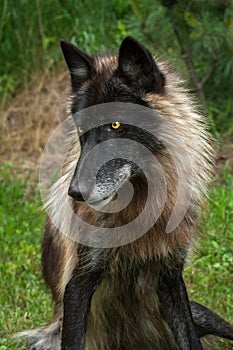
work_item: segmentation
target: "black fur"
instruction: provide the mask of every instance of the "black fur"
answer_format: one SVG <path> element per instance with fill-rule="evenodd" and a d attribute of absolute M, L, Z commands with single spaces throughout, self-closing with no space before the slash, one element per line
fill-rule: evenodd
<path fill-rule="evenodd" d="M 59 311 L 54 317 L 55 329 L 44 329 L 31 345 L 30 349 L 43 350 L 56 349 L 61 334 L 61 350 L 84 350 L 86 331 L 90 329 L 93 335 L 92 344 L 99 344 L 103 338 L 95 339 L 95 328 L 89 327 L 88 318 L 94 294 L 107 285 L 106 293 L 111 293 L 104 296 L 98 306 L 104 308 L 96 311 L 104 325 L 102 334 L 108 337 L 103 350 L 130 350 L 135 347 L 142 350 L 202 350 L 200 338 L 206 335 L 211 334 L 233 340 L 233 330 L 231 326 L 207 308 L 197 303 L 189 301 L 182 275 L 188 246 L 192 239 L 178 244 L 169 241 L 168 245 L 160 246 L 162 252 L 154 250 L 151 256 L 149 230 L 145 236 L 145 242 L 138 239 L 142 246 L 142 251 L 140 244 L 128 251 L 120 247 L 116 249 L 88 248 L 65 241 L 49 219 L 43 243 L 43 270 L 45 279 L 52 290 L 54 299 Z M 151 107 L 145 100 L 145 94 L 152 93 L 161 98 L 166 91 L 166 80 L 164 74 L 157 65 L 149 51 L 132 37 L 126 37 L 120 46 L 118 58 L 114 67 L 105 65 L 102 72 L 95 57 L 91 57 L 66 41 L 60 43 L 71 76 L 72 94 L 71 112 L 81 131 L 79 135 L 81 146 L 81 153 L 69 189 L 69 195 L 78 201 L 82 201 L 83 219 L 92 219 L 96 215 L 86 206 L 94 203 L 88 202 L 83 195 L 91 184 L 91 175 L 84 177 L 83 183 L 77 181 L 78 168 L 84 168 L 83 163 L 86 154 L 99 143 L 109 139 L 108 148 L 118 146 L 113 143 L 119 138 L 126 138 L 141 143 L 154 154 L 163 155 L 164 145 L 153 135 L 121 119 L 121 129 L 112 131 L 111 124 L 102 123 L 89 130 L 92 122 L 90 117 L 75 119 L 75 113 L 87 107 L 109 102 L 129 102 L 138 106 Z M 131 166 L 129 178 L 135 188 L 135 203 L 143 204 L 147 186 L 139 168 Z M 119 169 L 123 168 L 125 160 L 122 155 L 122 159 L 115 158 L 104 165 L 99 171 L 107 175 L 107 185 L 110 195 L 109 184 Z M 113 216 L 116 221 L 112 222 L 107 213 L 96 218 L 96 228 L 104 223 L 109 228 L 122 224 L 117 215 Z M 185 218 L 190 236 L 195 228 L 195 215 L 189 207 L 190 215 Z M 143 326 L 141 322 L 146 323 L 153 321 L 152 327 L 147 325 L 145 338 L 137 336 Z M 115 306 L 112 302 L 112 294 L 117 305 L 119 301 L 123 316 L 115 309 L 117 315 L 110 315 Z M 161 124 L 158 115 L 153 115 L 153 126 L 155 130 Z M 63 273 L 70 257 L 73 258 L 71 268 L 64 277 Z M 157 231 L 153 233 L 153 237 L 160 234 L 165 243 L 167 238 L 155 226 Z M 136 147 L 128 150 L 133 155 L 138 151 Z M 129 219 L 138 214 L 131 210 Z M 63 310 L 62 329 L 60 335 L 60 322 Z M 72 207 L 78 209 L 77 203 L 72 201 Z M 142 295 L 149 298 L 144 305 Z M 148 113 L 153 113 L 155 108 L 151 108 Z M 105 309 L 104 302 L 110 300 Z M 157 317 L 149 319 L 151 314 Z M 155 304 L 150 305 L 151 298 Z M 165 104 L 167 96 L 163 96 Z M 95 167 L 95 159 L 91 165 Z M 169 248 L 164 255 L 163 250 Z M 121 217 L 125 218 L 122 210 Z"/>
<path fill-rule="evenodd" d="M 179 349 L 186 350 L 201 350 L 202 346 L 198 338 L 194 325 L 188 297 L 185 284 L 183 280 L 182 273 L 183 267 L 181 266 L 173 269 L 169 269 L 165 266 L 161 271 L 160 279 L 158 283 L 159 287 L 157 292 L 159 297 L 161 308 L 162 314 L 169 326 L 176 340 Z"/>
<path fill-rule="evenodd" d="M 119 75 L 124 78 L 127 85 L 134 89 L 138 89 L 138 88 L 147 93 L 149 92 L 164 93 L 165 78 L 162 72 L 158 68 L 150 52 L 143 46 L 132 37 L 126 37 L 123 41 L 120 47 L 119 54 L 119 64 L 118 71 Z"/>
<path fill-rule="evenodd" d="M 80 276 L 80 268 L 75 270 L 71 279 L 66 287 L 64 298 L 64 311 L 63 322 L 62 335 L 61 350 L 82 350 L 85 342 L 86 327 L 91 301 L 92 296 L 98 285 L 100 281 L 101 273 L 100 271 L 87 271 L 85 274 L 83 270 Z"/>
<path fill-rule="evenodd" d="M 193 318 L 195 327 L 197 333 L 200 338 L 208 335 L 212 335 L 226 339 L 233 340 L 233 326 L 217 315 L 206 307 L 197 302 L 191 301 L 190 304 Z"/>
<path fill-rule="evenodd" d="M 121 44 L 119 52 L 119 66 L 106 84 L 102 95 L 96 89 L 95 79 L 97 79 L 92 58 L 88 56 L 69 44 L 62 42 L 62 48 L 71 76 L 73 91 L 77 90 L 84 81 L 90 80 L 89 84 L 83 91 L 76 94 L 73 99 L 72 110 L 73 115 L 81 109 L 98 103 L 117 101 L 146 105 L 145 101 L 141 98 L 141 94 L 152 92 L 163 95 L 166 81 L 163 74 L 158 68 L 149 51 L 131 37 L 127 37 Z M 177 348 L 181 350 L 201 350 L 202 348 L 199 338 L 209 333 L 231 338 L 230 329 L 223 332 L 223 321 L 210 311 L 199 304 L 191 303 L 191 308 L 182 275 L 184 263 L 180 263 L 172 269 L 165 266 L 160 268 L 157 294 L 161 305 L 161 313 L 169 326 L 175 340 L 174 350 Z M 62 337 L 62 350 L 82 350 L 84 341 L 87 317 L 92 295 L 96 288 L 101 274 L 98 270 L 89 272 L 88 271 L 83 281 L 76 270 L 66 288 L 64 302 L 64 317 Z M 80 136 L 82 151 L 77 168 L 81 164 L 86 152 L 96 144 L 110 138 L 125 137 L 130 138 L 130 134 L 140 138 L 140 130 L 134 127 L 123 124 L 119 133 L 111 133 L 107 132 L 108 125 L 103 125 Z M 149 133 L 146 138 L 144 131 L 140 142 L 150 149 L 159 151 L 162 146 L 159 142 L 153 146 Z M 84 201 L 79 192 L 78 185 L 74 186 L 77 167 L 69 191 L 71 196 L 78 200 Z M 87 74 L 79 79 L 73 73 L 76 65 L 81 65 Z"/>

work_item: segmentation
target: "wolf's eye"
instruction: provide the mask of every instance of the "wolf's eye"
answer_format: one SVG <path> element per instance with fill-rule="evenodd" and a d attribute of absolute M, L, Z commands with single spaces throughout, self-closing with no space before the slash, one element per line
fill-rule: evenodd
<path fill-rule="evenodd" d="M 83 129 L 79 126 L 77 129 L 79 134 L 83 133 Z"/>
<path fill-rule="evenodd" d="M 112 129 L 118 129 L 121 125 L 121 123 L 117 121 L 115 123 L 114 121 L 111 125 Z"/>

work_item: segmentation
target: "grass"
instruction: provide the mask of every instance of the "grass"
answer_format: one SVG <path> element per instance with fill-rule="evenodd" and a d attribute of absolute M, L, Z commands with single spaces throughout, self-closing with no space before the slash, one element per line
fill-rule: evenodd
<path fill-rule="evenodd" d="M 63 75 L 51 81 L 51 72 L 56 78 L 58 65 L 65 72 L 65 66 L 59 46 L 59 40 L 63 38 L 71 41 L 88 53 L 116 49 L 124 36 L 129 34 L 135 36 L 158 53 L 173 58 L 181 56 L 164 9 L 158 1 L 143 2 L 130 0 L 113 0 L 109 2 L 105 0 L 81 1 L 65 0 L 52 0 L 48 2 L 27 0 L 16 2 L 1 0 L 0 5 L 0 106 L 4 107 L 0 113 L 0 137 L 2 141 L 0 155 L 5 159 L 19 157 L 20 152 L 29 156 L 31 161 L 27 168 L 36 166 L 34 162 L 43 147 L 48 133 L 59 120 L 57 110 L 59 105 L 57 98 L 65 85 Z M 11 333 L 46 323 L 50 318 L 52 310 L 51 300 L 42 280 L 40 269 L 40 243 L 43 231 L 44 215 L 40 210 L 41 204 L 38 188 L 32 188 L 28 178 L 19 178 L 17 169 L 9 164 L 0 166 L 0 328 L 0 350 L 24 350 L 23 346 L 13 344 L 10 338 Z M 189 293 L 192 298 L 205 304 L 233 323 L 233 297 L 231 288 L 233 272 L 233 197 L 233 178 L 227 166 L 217 182 L 213 184 L 209 199 L 209 208 L 205 214 L 205 225 L 201 227 L 202 234 L 197 251 L 186 269 L 186 277 L 189 287 Z M 229 58 L 232 54 L 232 49 L 228 50 L 226 45 L 220 52 L 222 69 L 215 69 L 220 75 L 214 74 L 208 99 L 213 106 L 208 109 L 211 129 L 215 136 L 219 138 L 219 130 L 231 135 L 233 128 L 231 113 L 230 81 L 232 66 Z M 198 49 L 194 54 L 194 60 L 198 66 L 209 69 L 209 60 L 202 66 L 199 61 L 199 53 L 203 51 L 203 58 L 208 58 L 206 51 Z M 231 349 L 228 342 L 220 342 L 216 349 Z M 227 88 L 215 89 L 214 81 L 228 84 Z M 210 37 L 218 43 L 222 43 L 215 38 L 228 38 L 222 31 L 219 37 L 212 35 L 210 29 Z M 30 92 L 26 95 L 17 93 L 22 88 Z M 184 63 L 180 63 L 180 70 L 185 70 Z M 219 20 L 222 26 L 222 14 Z M 229 20 L 229 31 L 232 24 Z M 206 4 L 208 12 L 210 6 Z"/>
<path fill-rule="evenodd" d="M 30 328 L 36 325 L 43 325 L 50 319 L 52 310 L 51 300 L 42 280 L 40 269 L 40 244 L 43 230 L 44 216 L 40 209 L 41 203 L 38 188 L 33 188 L 28 179 L 22 179 L 17 174 L 17 170 L 10 164 L 0 165 L 0 220 L 1 224 L 0 231 L 1 248 L 0 259 L 0 301 L 1 305 L 0 316 L 0 327 L 1 331 L 0 350 L 22 350 L 26 347 L 13 344 L 9 334 Z M 196 253 L 191 260 L 185 274 L 189 287 L 189 293 L 191 298 L 203 303 L 233 323 L 233 296 L 232 292 L 233 276 L 233 250 L 232 246 L 233 238 L 233 179 L 229 167 L 225 167 L 218 181 L 213 184 L 209 197 L 209 207 L 205 215 L 205 223 L 202 228 L 203 235 Z M 214 349 L 230 349 L 229 342 L 223 341 L 214 345 Z"/>
<path fill-rule="evenodd" d="M 40 266 L 40 246 L 44 217 L 40 209 L 41 205 L 39 194 L 37 189 L 34 191 L 29 185 L 28 179 L 23 180 L 17 177 L 17 171 L 9 164 L 0 167 L 1 178 L 0 195 L 0 220 L 1 224 L 0 231 L 1 250 L 0 255 L 0 302 L 1 306 L 0 315 L 0 328 L 1 332 L 0 347 L 1 350 L 15 349 L 20 350 L 24 348 L 17 345 L 13 345 L 9 335 L 14 332 L 35 326 L 35 324 L 41 324 L 51 315 L 51 302 L 49 296 L 45 291 L 45 287 L 41 277 Z"/>
<path fill-rule="evenodd" d="M 209 194 L 208 209 L 204 215 L 205 223 L 201 228 L 202 237 L 198 243 L 197 253 L 193 256 L 186 270 L 186 275 L 189 286 L 189 294 L 191 298 L 204 304 L 223 317 L 233 323 L 233 295 L 232 291 L 233 283 L 233 198 L 233 178 L 230 165 L 227 163 L 217 181 L 212 184 L 212 189 Z M 230 342 L 222 341 L 216 349 L 232 349 Z"/>

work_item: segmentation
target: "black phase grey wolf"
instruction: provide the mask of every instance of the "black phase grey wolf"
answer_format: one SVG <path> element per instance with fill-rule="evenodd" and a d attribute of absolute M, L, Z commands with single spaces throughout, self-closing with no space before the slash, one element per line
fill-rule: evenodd
<path fill-rule="evenodd" d="M 62 41 L 61 46 L 71 77 L 72 91 L 67 104 L 70 115 L 74 117 L 73 141 L 64 163 L 63 176 L 52 188 L 47 207 L 48 214 L 42 248 L 42 264 L 44 278 L 52 293 L 55 305 L 54 317 L 48 326 L 28 333 L 31 337 L 30 350 L 198 350 L 202 349 L 200 338 L 208 333 L 233 340 L 233 327 L 201 304 L 189 301 L 182 274 L 185 262 L 197 235 L 197 220 L 199 210 L 203 203 L 212 168 L 212 151 L 209 134 L 205 131 L 204 118 L 197 111 L 194 102 L 182 85 L 181 79 L 163 62 L 154 59 L 149 51 L 132 37 L 126 37 L 121 44 L 118 54 L 89 56 L 70 43 Z M 133 187 L 133 192 L 127 205 L 119 210 L 107 210 L 115 202 L 126 199 Z M 123 229 L 120 242 L 116 237 Z M 89 232 L 85 231 L 84 226 L 91 228 Z M 140 229 L 146 229 L 140 236 Z M 182 210 L 182 218 L 177 220 Z M 143 214 L 143 219 L 136 219 Z"/>

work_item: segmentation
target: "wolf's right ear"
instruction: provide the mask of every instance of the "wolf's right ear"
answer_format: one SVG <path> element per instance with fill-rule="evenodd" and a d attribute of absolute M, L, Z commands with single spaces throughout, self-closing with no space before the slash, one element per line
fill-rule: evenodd
<path fill-rule="evenodd" d="M 80 50 L 74 45 L 64 40 L 61 40 L 60 43 L 63 54 L 68 68 L 70 72 L 73 91 L 77 91 L 79 89 L 83 82 L 84 82 L 91 78 L 91 77 L 94 72 L 93 60 L 92 57 L 91 57 Z"/>

